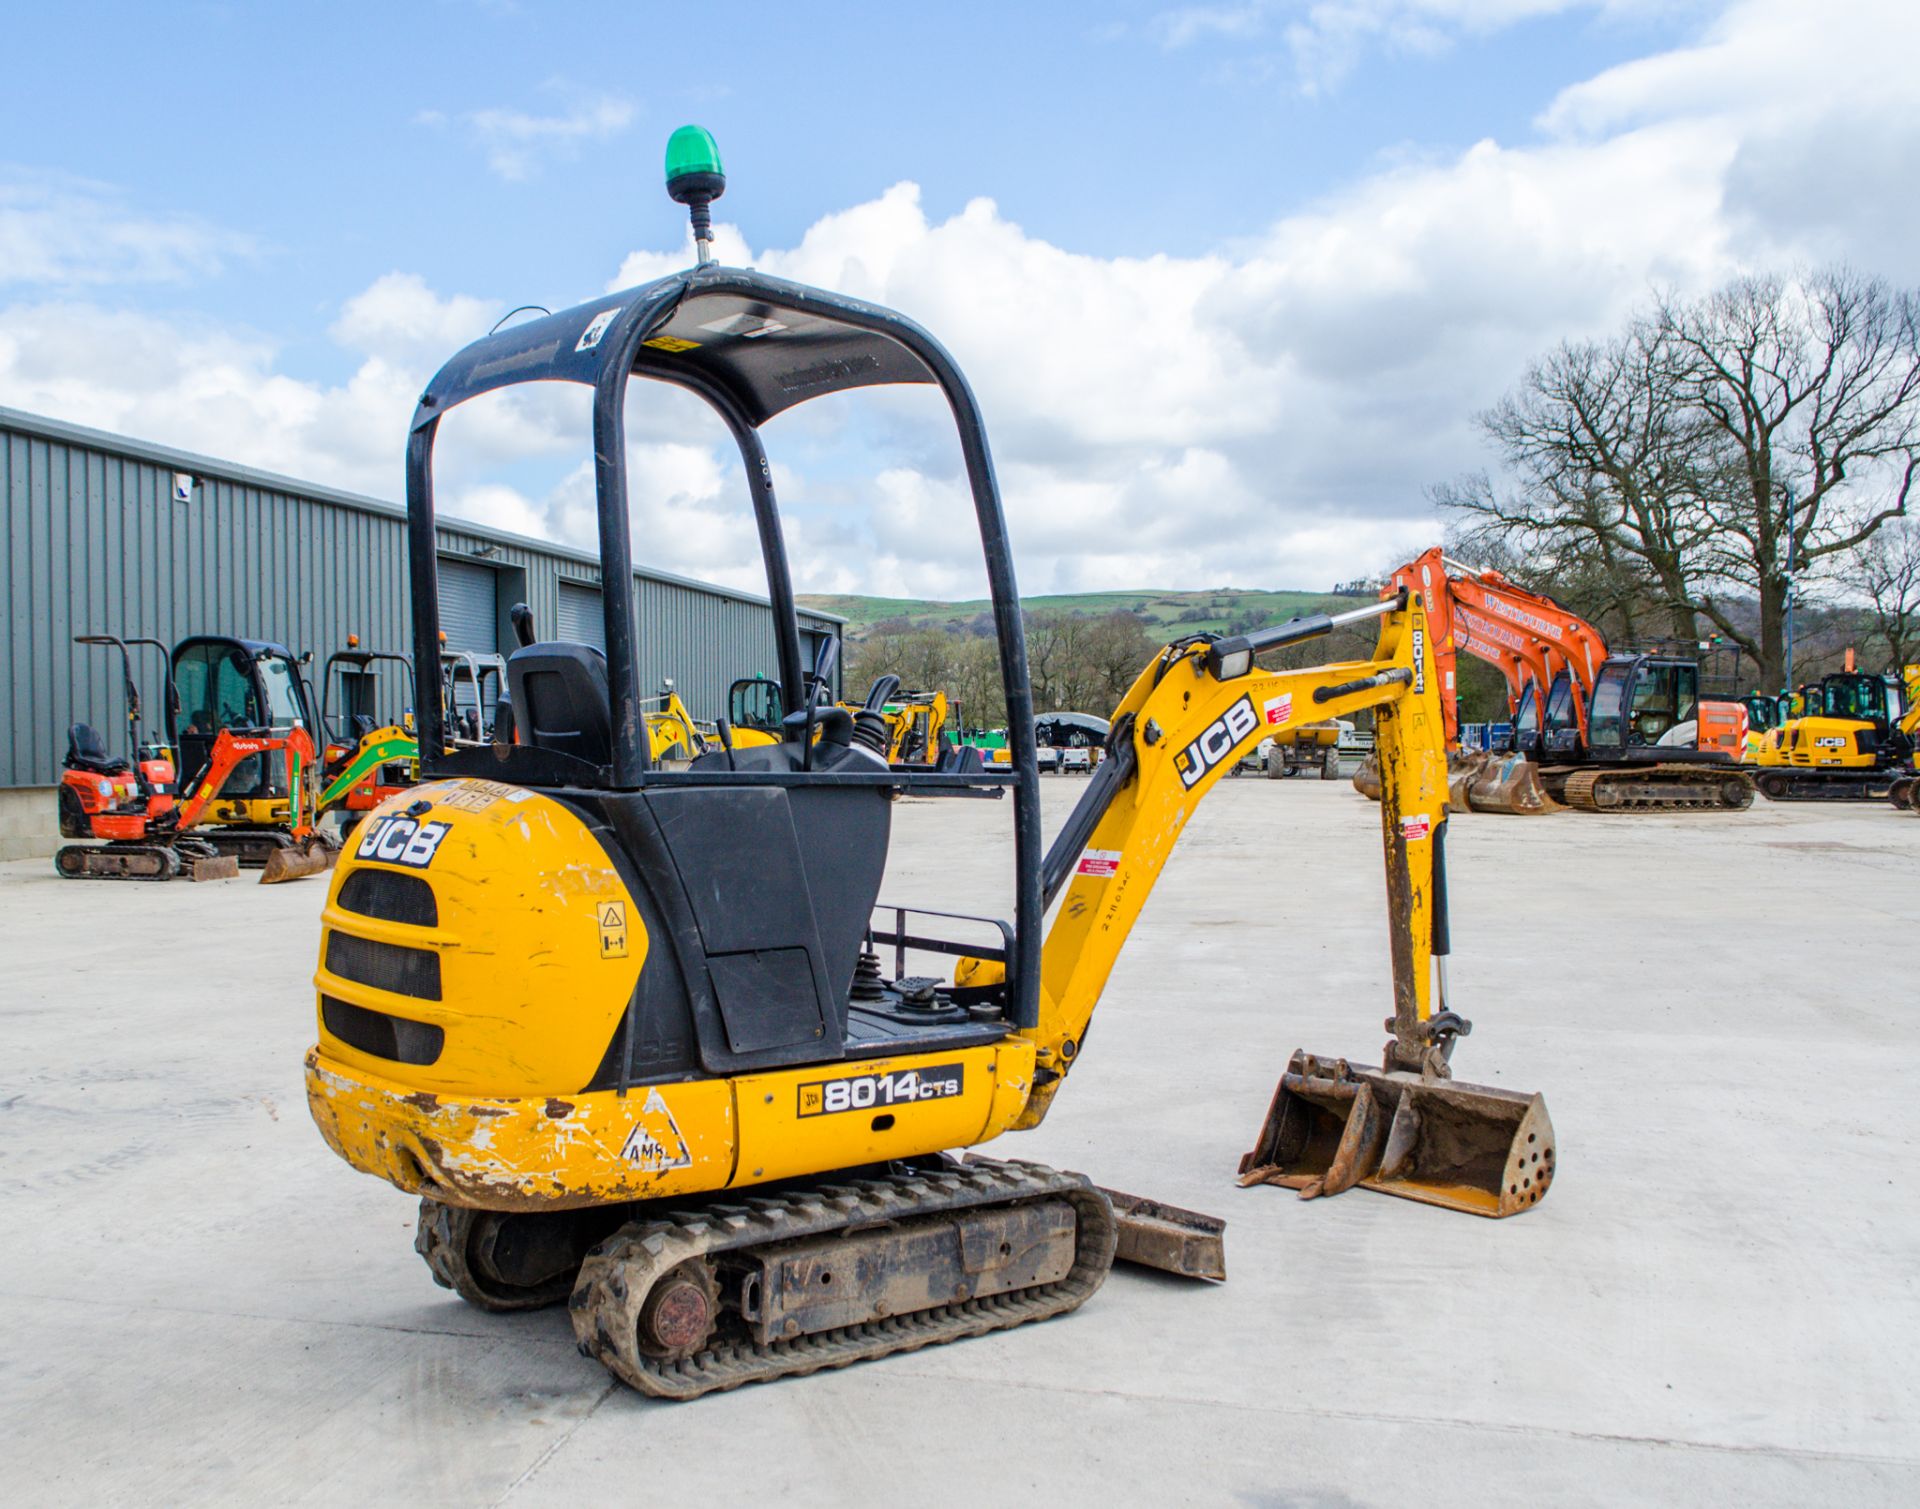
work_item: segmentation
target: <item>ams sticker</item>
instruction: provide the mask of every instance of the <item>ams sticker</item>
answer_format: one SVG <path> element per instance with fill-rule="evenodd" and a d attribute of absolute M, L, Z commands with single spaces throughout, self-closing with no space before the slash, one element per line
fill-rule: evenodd
<path fill-rule="evenodd" d="M 963 1092 L 964 1065 L 957 1062 L 924 1068 L 851 1076 L 799 1085 L 797 1115 L 804 1118 L 957 1097 Z"/>
<path fill-rule="evenodd" d="M 411 818 L 392 816 L 369 820 L 356 848 L 356 857 L 423 869 L 430 866 L 450 827 L 446 822 L 418 823 Z"/>
<path fill-rule="evenodd" d="M 621 1160 L 650 1173 L 690 1167 L 692 1163 L 689 1148 L 664 1098 L 657 1087 L 650 1092 L 637 1120 L 629 1133 L 620 1153 Z"/>
<path fill-rule="evenodd" d="M 1243 738 L 1259 726 L 1250 697 L 1243 695 L 1176 756 L 1175 763 L 1184 786 L 1190 788 L 1228 757 Z"/>

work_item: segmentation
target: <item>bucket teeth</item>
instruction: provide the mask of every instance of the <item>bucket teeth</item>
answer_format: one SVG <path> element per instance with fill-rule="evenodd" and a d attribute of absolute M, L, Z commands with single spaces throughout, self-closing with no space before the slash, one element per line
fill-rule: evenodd
<path fill-rule="evenodd" d="M 1240 1185 L 1271 1184 L 1297 1189 L 1303 1198 L 1340 1193 L 1355 1186 L 1472 1214 L 1501 1218 L 1530 1208 L 1545 1196 L 1556 1168 L 1552 1126 L 1542 1096 L 1407 1073 L 1353 1068 L 1349 1063 L 1296 1052 L 1282 1076 L 1253 1150 L 1240 1160 Z"/>

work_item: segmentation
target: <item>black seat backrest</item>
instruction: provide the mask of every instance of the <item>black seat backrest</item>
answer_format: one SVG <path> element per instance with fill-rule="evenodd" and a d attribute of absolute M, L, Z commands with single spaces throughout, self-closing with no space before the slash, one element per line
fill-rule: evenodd
<path fill-rule="evenodd" d="M 613 757 L 609 689 L 605 655 L 596 648 L 571 642 L 541 642 L 515 650 L 507 661 L 508 680 L 518 736 L 529 745 L 567 754 L 597 766 L 610 765 Z"/>
<path fill-rule="evenodd" d="M 110 756 L 100 733 L 91 726 L 84 723 L 77 723 L 69 727 L 69 741 L 66 763 L 71 767 L 103 774 L 125 773 L 130 768 L 124 759 Z"/>

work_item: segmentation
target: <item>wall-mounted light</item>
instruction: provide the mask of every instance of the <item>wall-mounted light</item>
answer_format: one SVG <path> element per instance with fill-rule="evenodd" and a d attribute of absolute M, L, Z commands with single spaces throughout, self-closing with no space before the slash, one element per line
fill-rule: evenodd
<path fill-rule="evenodd" d="M 472 546 L 470 554 L 478 558 L 490 558 L 496 556 L 499 552 L 499 546 L 493 542 Z"/>
<path fill-rule="evenodd" d="M 178 504 L 186 504 L 191 502 L 196 480 L 191 474 L 177 473 L 172 476 L 172 500 Z"/>

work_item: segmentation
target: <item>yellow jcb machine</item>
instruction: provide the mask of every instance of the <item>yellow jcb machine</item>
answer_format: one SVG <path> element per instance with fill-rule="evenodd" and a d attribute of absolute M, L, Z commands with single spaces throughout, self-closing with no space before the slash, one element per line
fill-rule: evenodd
<path fill-rule="evenodd" d="M 1242 1176 L 1332 1194 L 1352 1184 L 1498 1216 L 1534 1204 L 1553 1177 L 1552 1133 L 1540 1097 L 1458 1084 L 1447 1061 L 1464 1023 L 1435 988 L 1445 930 L 1443 729 L 1422 607 L 1410 596 L 1235 638 L 1186 637 L 1154 656 L 1116 711 L 1107 758 L 1044 855 L 1031 699 L 1012 558 L 982 420 L 966 381 L 943 348 L 911 320 L 879 307 L 710 261 L 704 207 L 720 182 L 706 133 L 681 131 L 669 152 L 670 188 L 695 204 L 696 268 L 489 336 L 452 358 L 422 396 L 408 450 L 410 563 L 424 783 L 370 815 L 343 861 L 324 911 L 318 976 L 319 1040 L 306 1062 L 310 1110 L 327 1141 L 348 1163 L 421 1197 L 416 1245 L 436 1279 L 487 1310 L 567 1303 L 579 1347 L 638 1390 L 678 1399 L 979 1334 L 1073 1310 L 1102 1284 L 1130 1213 L 1081 1175 L 955 1153 L 1039 1123 L 1080 1061 L 1092 1015 L 1121 948 L 1194 806 L 1245 750 L 1293 718 L 1375 714 L 1382 765 L 1393 1034 L 1379 1068 L 1297 1053 Z M 520 381 L 561 380 L 591 387 L 601 563 L 608 581 L 631 575 L 624 399 L 636 375 L 694 391 L 715 409 L 738 443 L 763 551 L 786 714 L 777 743 L 726 747 L 665 771 L 647 753 L 632 595 L 605 595 L 605 653 L 571 642 L 522 645 L 508 660 L 514 742 L 452 749 L 441 735 L 432 447 L 441 416 L 477 394 Z M 872 698 L 855 713 L 811 697 L 761 425 L 800 402 L 878 382 L 934 384 L 950 407 L 983 540 L 1013 752 L 1008 768 L 906 769 L 887 765 L 887 727 Z M 1010 794 L 1015 854 L 1011 921 L 879 904 L 894 795 Z M 1278 673 L 1256 668 L 1256 654 L 1374 617 L 1381 627 L 1373 659 Z M 951 960 L 950 978 L 884 971 L 883 955 Z"/>

